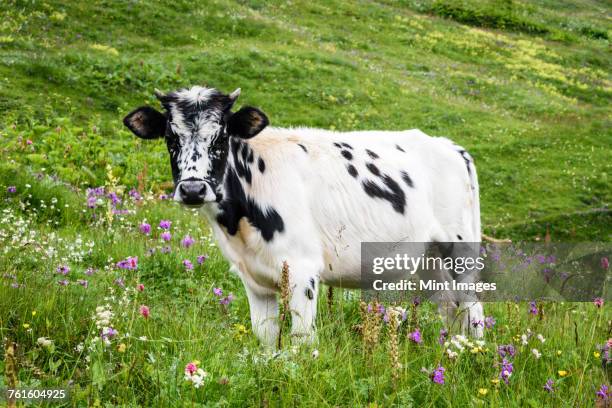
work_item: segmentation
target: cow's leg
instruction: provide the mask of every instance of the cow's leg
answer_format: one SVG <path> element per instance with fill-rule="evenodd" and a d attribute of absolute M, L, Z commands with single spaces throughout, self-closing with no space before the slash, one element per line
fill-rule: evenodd
<path fill-rule="evenodd" d="M 256 336 L 265 346 L 276 347 L 279 333 L 278 316 L 279 309 L 276 294 L 274 291 L 269 290 L 244 282 L 245 289 L 248 297 L 252 327 L 253 332 Z"/>
<path fill-rule="evenodd" d="M 291 294 L 289 302 L 292 318 L 292 322 L 291 335 L 294 342 L 299 343 L 312 343 L 316 338 L 316 329 L 315 324 L 317 308 L 318 285 L 322 264 L 308 260 L 295 260 L 289 263 L 289 279 Z"/>

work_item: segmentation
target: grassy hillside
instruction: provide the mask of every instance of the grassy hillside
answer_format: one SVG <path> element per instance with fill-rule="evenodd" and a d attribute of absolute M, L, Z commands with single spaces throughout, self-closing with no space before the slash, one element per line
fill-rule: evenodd
<path fill-rule="evenodd" d="M 287 334 L 279 354 L 261 349 L 250 330 L 248 302 L 239 279 L 231 273 L 202 220 L 161 196 L 171 178 L 165 146 L 136 139 L 120 123 L 124 115 L 139 104 L 157 105 L 152 89 L 168 90 L 203 83 L 228 92 L 242 87 L 240 103 L 260 106 L 276 126 L 312 126 L 342 130 L 419 128 L 430 134 L 447 136 L 466 147 L 476 159 L 480 178 L 483 227 L 488 234 L 516 239 L 572 240 L 611 241 L 610 184 L 612 66 L 610 4 L 588 0 L 342 1 L 104 1 L 8 0 L 0 3 L 0 334 L 4 349 L 0 362 L 0 389 L 17 382 L 21 387 L 71 387 L 71 400 L 63 406 L 442 406 L 606 406 L 599 389 L 610 384 L 610 296 L 602 307 L 589 303 L 536 303 L 535 307 L 514 302 L 486 304 L 489 326 L 482 345 L 455 338 L 464 349 L 438 342 L 443 325 L 432 304 L 407 305 L 409 319 L 400 325 L 397 349 L 381 315 L 362 315 L 357 292 L 336 289 L 330 297 L 319 296 L 318 345 L 292 348 Z M 200 389 L 184 379 L 184 365 L 194 361 L 209 374 Z M 377 341 L 365 343 L 360 332 L 366 320 L 381 330 Z M 170 241 L 163 240 L 160 220 L 172 220 Z M 609 271 L 602 260 L 602 287 L 606 288 Z M 445 367 L 443 385 L 433 374 L 438 367 Z M 418 327 L 422 344 L 407 338 Z M 182 242 L 187 235 L 196 241 L 189 247 Z M 149 234 L 141 231 L 144 223 L 152 225 Z M 512 376 L 504 376 L 510 362 Z"/>
<path fill-rule="evenodd" d="M 558 2 L 479 1 L 371 2 L 214 2 L 95 2 L 13 1 L 3 2 L 0 32 L 0 107 L 3 111 L 2 150 L 5 158 L 52 172 L 77 186 L 101 184 L 107 163 L 127 185 L 133 185 L 145 162 L 149 164 L 147 187 L 155 188 L 170 177 L 162 144 L 138 142 L 122 128 L 120 120 L 127 111 L 141 103 L 157 104 L 152 95 L 154 87 L 165 90 L 202 83 L 228 91 L 242 86 L 242 102 L 260 106 L 277 126 L 303 125 L 337 129 L 396 129 L 419 128 L 433 135 L 445 135 L 466 146 L 477 160 L 481 178 L 484 225 L 487 232 L 514 238 L 544 236 L 547 224 L 554 239 L 609 239 L 611 219 L 608 209 L 612 192 L 609 188 L 611 61 L 609 50 L 610 11 L 605 2 L 588 1 Z M 32 139 L 35 151 L 24 156 L 18 137 Z"/>

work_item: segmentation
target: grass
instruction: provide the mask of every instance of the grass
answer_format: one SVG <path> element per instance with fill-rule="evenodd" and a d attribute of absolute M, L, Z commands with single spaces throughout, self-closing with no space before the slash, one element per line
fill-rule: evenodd
<path fill-rule="evenodd" d="M 343 130 L 419 128 L 428 133 L 447 136 L 465 146 L 476 159 L 480 180 L 484 232 L 517 240 L 609 241 L 612 222 L 610 212 L 610 100 L 609 5 L 591 0 L 521 2 L 511 1 L 292 2 L 228 1 L 76 2 L 11 0 L 0 4 L 0 211 L 0 336 L 17 343 L 17 377 L 23 387 L 73 385 L 71 406 L 225 406 L 363 406 L 593 406 L 596 390 L 610 379 L 594 354 L 609 336 L 610 306 L 599 309 L 591 304 L 545 304 L 543 315 L 530 316 L 526 305 L 509 303 L 488 304 L 485 312 L 497 320 L 495 328 L 486 331 L 486 351 L 466 352 L 451 362 L 437 341 L 442 324 L 429 303 L 416 310 L 425 343 L 416 346 L 406 339 L 409 322 L 400 327 L 399 359 L 402 366 L 397 387 L 393 389 L 386 328 L 371 356 L 365 356 L 362 339 L 354 327 L 361 323 L 357 293 L 337 290 L 330 308 L 322 295 L 319 307 L 317 359 L 310 348 L 286 348 L 275 357 L 260 348 L 249 329 L 248 303 L 238 278 L 232 275 L 200 219 L 157 196 L 166 190 L 170 173 L 163 145 L 136 140 L 121 125 L 123 115 L 140 104 L 156 104 L 152 89 L 168 90 L 195 84 L 209 84 L 227 92 L 242 87 L 241 103 L 260 106 L 277 126 L 305 125 Z M 124 197 L 129 214 L 112 216 L 105 199 L 94 209 L 87 208 L 85 188 L 103 185 Z M 92 317 L 97 307 L 109 304 L 115 314 L 112 323 L 120 334 L 104 347 Z M 518 348 L 510 384 L 490 382 L 500 377 L 496 346 L 511 343 Z M 183 381 L 183 366 L 194 359 L 210 374 L 203 389 Z M 162 219 L 172 219 L 172 252 L 163 255 L 157 224 Z M 213 286 L 235 294 L 235 301 L 225 308 L 212 293 Z M 139 257 L 138 270 L 126 272 L 113 266 L 130 255 Z M 446 369 L 446 385 L 434 384 L 427 374 L 441 363 Z M 137 227 L 145 219 L 153 225 L 153 237 L 142 236 Z M 11 380 L 4 357 L 0 362 L 0 386 Z M 196 239 L 195 247 L 182 249 L 178 241 L 188 233 Z M 125 193 L 135 186 L 146 198 L 135 203 Z M 534 333 L 526 347 L 517 339 L 529 329 Z M 56 267 L 66 264 L 72 269 L 66 278 L 57 274 Z M 138 315 L 140 304 L 151 307 L 149 320 Z M 550 395 L 542 388 L 549 377 L 557 390 Z M 52 347 L 37 344 L 39 336 L 53 339 Z M 181 264 L 186 258 L 197 264 L 190 272 Z M 196 263 L 197 255 L 210 256 L 202 266 Z M 536 360 L 530 349 L 537 348 L 544 356 Z M 542 345 L 534 336 L 538 332 L 547 339 Z M 18 188 L 15 194 L 6 193 L 8 185 Z M 133 289 L 143 282 L 144 293 Z"/>

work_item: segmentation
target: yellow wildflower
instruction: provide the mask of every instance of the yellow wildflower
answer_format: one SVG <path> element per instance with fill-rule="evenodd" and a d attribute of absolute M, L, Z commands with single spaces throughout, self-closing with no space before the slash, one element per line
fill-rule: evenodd
<path fill-rule="evenodd" d="M 478 393 L 483 396 L 487 395 L 488 391 L 488 389 L 486 388 L 479 388 Z"/>
<path fill-rule="evenodd" d="M 38 311 L 33 310 L 31 313 L 32 316 L 36 316 L 37 312 Z"/>
<path fill-rule="evenodd" d="M 559 370 L 558 373 L 559 376 L 562 377 L 563 377 L 567 376 L 568 372 L 565 370 Z"/>
<path fill-rule="evenodd" d="M 600 357 L 600 353 L 596 351 L 595 350 L 593 354 L 596 359 L 599 359 Z"/>
<path fill-rule="evenodd" d="M 122 344 L 119 344 L 117 348 L 118 352 L 123 353 L 126 351 L 126 345 L 124 343 L 120 343 Z"/>
<path fill-rule="evenodd" d="M 26 323 L 24 323 L 23 326 L 24 329 L 28 329 L 30 326 L 30 324 Z"/>

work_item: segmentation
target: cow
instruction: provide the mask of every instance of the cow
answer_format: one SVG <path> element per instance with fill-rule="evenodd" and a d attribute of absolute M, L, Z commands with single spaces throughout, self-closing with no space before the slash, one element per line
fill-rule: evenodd
<path fill-rule="evenodd" d="M 475 165 L 467 151 L 445 138 L 431 137 L 418 130 L 394 131 L 358 131 L 342 132 L 309 128 L 270 128 L 268 116 L 258 108 L 245 106 L 234 112 L 232 108 L 240 93 L 240 87 L 228 95 L 209 87 L 194 86 L 168 93 L 155 92 L 164 112 L 149 106 L 138 107 L 124 118 L 124 124 L 138 137 L 144 139 L 164 138 L 169 153 L 174 185 L 173 199 L 186 206 L 197 208 L 207 218 L 220 249 L 242 281 L 248 298 L 253 332 L 263 344 L 274 346 L 279 335 L 277 296 L 283 263 L 290 265 L 289 281 L 292 295 L 289 301 L 292 318 L 291 336 L 307 343 L 315 340 L 315 321 L 319 283 L 353 289 L 360 286 L 360 242 L 481 242 L 479 192 Z M 482 336 L 483 309 L 479 302 L 464 302 L 450 306 L 464 329 L 478 337 Z"/>

